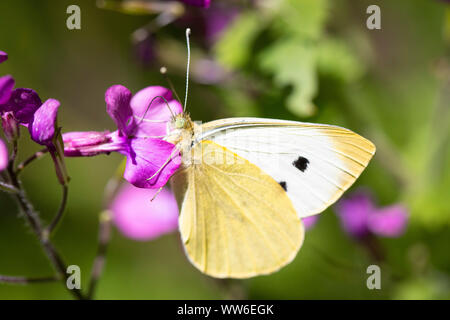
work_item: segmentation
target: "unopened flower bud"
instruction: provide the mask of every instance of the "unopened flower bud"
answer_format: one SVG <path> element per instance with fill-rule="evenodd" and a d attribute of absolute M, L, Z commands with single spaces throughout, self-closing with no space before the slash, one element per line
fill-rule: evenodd
<path fill-rule="evenodd" d="M 17 121 L 14 116 L 12 112 L 5 112 L 1 117 L 1 121 L 3 130 L 6 137 L 9 142 L 14 141 L 18 139 L 20 134 L 20 129 Z"/>

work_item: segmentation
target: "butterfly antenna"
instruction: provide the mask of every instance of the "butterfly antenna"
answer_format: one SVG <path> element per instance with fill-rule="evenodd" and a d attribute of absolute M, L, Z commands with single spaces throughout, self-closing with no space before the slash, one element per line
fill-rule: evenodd
<path fill-rule="evenodd" d="M 135 116 L 139 121 L 135 126 L 136 130 L 143 121 L 144 121 L 148 111 L 153 103 L 157 98 L 161 98 L 162 99 L 169 110 L 173 118 L 175 118 L 175 115 L 170 106 L 166 98 L 162 96 L 155 96 L 149 103 L 144 113 L 141 117 L 137 117 Z M 162 122 L 157 120 L 156 120 L 153 122 Z"/>
<path fill-rule="evenodd" d="M 186 30 L 186 34 L 187 52 L 187 61 L 186 80 L 186 87 L 185 94 L 184 107 L 183 111 L 187 110 L 186 109 L 188 93 L 189 83 L 189 78 L 190 60 L 190 42 L 189 37 L 192 29 L 188 28 Z"/>
<path fill-rule="evenodd" d="M 181 100 L 178 95 L 176 91 L 172 82 L 167 74 L 167 68 L 164 66 L 160 68 L 160 72 L 164 77 L 169 85 L 170 88 L 174 94 L 178 102 L 181 104 Z"/>

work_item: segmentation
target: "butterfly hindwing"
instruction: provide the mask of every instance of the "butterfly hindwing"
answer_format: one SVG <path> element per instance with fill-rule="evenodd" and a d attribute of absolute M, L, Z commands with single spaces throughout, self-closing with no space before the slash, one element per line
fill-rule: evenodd
<path fill-rule="evenodd" d="M 192 162 L 172 177 L 172 185 L 181 207 L 179 222 L 182 240 L 188 257 L 197 268 L 208 275 L 221 278 L 244 278 L 273 272 L 287 264 L 294 258 L 302 243 L 304 232 L 302 224 L 296 213 L 291 201 L 280 184 L 255 165 L 216 143 L 209 141 L 203 141 L 192 148 Z"/>
<path fill-rule="evenodd" d="M 300 217 L 304 217 L 319 213 L 337 200 L 345 190 L 349 188 L 365 168 L 375 152 L 375 146 L 368 140 L 347 129 L 335 126 L 315 124 L 279 120 L 252 118 L 232 118 L 210 122 L 203 125 L 197 139 L 204 139 L 213 141 L 255 164 L 277 181 L 286 191 Z"/>

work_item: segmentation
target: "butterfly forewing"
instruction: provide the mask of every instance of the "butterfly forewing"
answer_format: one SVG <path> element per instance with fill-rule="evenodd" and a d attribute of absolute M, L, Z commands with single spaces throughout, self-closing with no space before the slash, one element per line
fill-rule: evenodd
<path fill-rule="evenodd" d="M 294 258 L 302 243 L 304 232 L 302 224 L 296 213 L 291 201 L 280 184 L 258 167 L 222 146 L 210 141 L 201 141 L 192 150 L 194 160 L 172 178 L 172 186 L 181 205 L 180 230 L 186 253 L 193 264 L 204 273 L 218 278 L 244 278 L 273 272 L 287 264 Z"/>
<path fill-rule="evenodd" d="M 340 127 L 334 126 L 268 119 L 250 118 L 230 118 L 211 122 L 203 125 L 198 140 L 211 140 L 253 163 L 267 173 L 285 189 L 299 216 L 304 217 L 319 213 L 337 200 L 345 190 L 349 188 L 365 168 L 375 152 L 375 147 L 371 142 L 351 131 Z"/>

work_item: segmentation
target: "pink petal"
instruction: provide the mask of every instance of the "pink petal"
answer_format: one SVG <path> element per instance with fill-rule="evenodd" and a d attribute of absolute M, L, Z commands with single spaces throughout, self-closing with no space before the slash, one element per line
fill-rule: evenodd
<path fill-rule="evenodd" d="M 158 190 L 145 189 L 137 188 L 127 183 L 120 191 L 112 203 L 111 208 L 113 215 L 113 221 L 120 231 L 126 236 L 133 239 L 145 241 L 153 239 L 165 234 L 176 230 L 178 225 L 178 208 L 173 194 L 168 189 L 163 189 L 156 197 L 153 201 L 150 201 Z"/>
<path fill-rule="evenodd" d="M 368 227 L 372 232 L 381 236 L 392 237 L 397 237 L 404 233 L 407 224 L 408 218 L 408 212 L 406 208 L 401 205 L 394 205 L 380 209 L 378 209 L 373 211 L 368 220 Z"/>
<path fill-rule="evenodd" d="M 124 174 L 124 178 L 136 187 L 145 188 L 158 188 L 164 186 L 172 175 L 178 168 L 181 162 L 181 158 L 178 153 L 174 154 L 175 145 L 160 139 L 132 139 L 130 142 L 130 149 L 127 155 L 127 159 L 126 168 Z M 164 167 L 155 177 L 148 181 L 163 165 Z M 174 156 L 172 160 L 166 164 L 164 163 L 172 156 Z"/>
<path fill-rule="evenodd" d="M 115 122 L 120 132 L 126 135 L 127 131 L 126 129 L 128 121 L 132 116 L 132 112 L 131 110 L 130 103 L 132 95 L 130 91 L 125 87 L 121 85 L 114 85 L 107 89 L 105 95 L 105 99 L 107 107 L 107 112 L 110 116 Z"/>
<path fill-rule="evenodd" d="M 54 99 L 49 99 L 42 104 L 42 105 L 34 114 L 33 118 L 29 126 L 30 135 L 33 140 L 39 144 L 44 145 L 50 145 L 54 137 L 56 129 L 56 121 L 58 109 L 60 105 L 59 101 Z"/>
<path fill-rule="evenodd" d="M 0 139 L 0 171 L 3 171 L 8 165 L 9 158 L 8 154 L 8 150 L 7 147 L 3 141 L 3 140 Z"/>
<path fill-rule="evenodd" d="M 157 86 L 151 86 L 141 90 L 134 95 L 130 103 L 136 125 L 137 126 L 132 135 L 139 137 L 164 137 L 167 133 L 167 123 L 172 119 L 172 114 L 164 100 L 165 99 L 174 114 L 180 114 L 183 110 L 181 104 L 173 98 L 171 91 L 163 87 Z M 156 97 L 163 97 L 164 99 Z"/>

